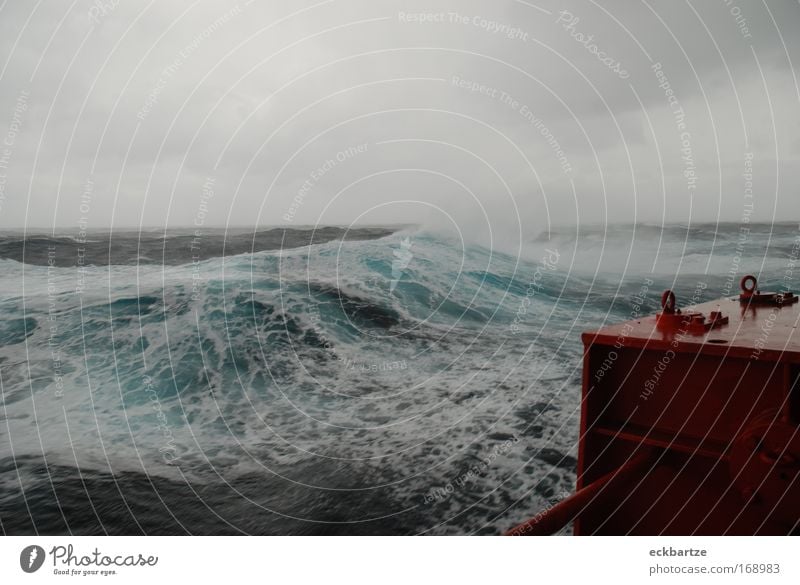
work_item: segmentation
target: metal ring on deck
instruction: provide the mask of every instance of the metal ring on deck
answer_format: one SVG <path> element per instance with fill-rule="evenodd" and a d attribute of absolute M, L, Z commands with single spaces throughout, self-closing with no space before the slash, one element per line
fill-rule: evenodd
<path fill-rule="evenodd" d="M 676 305 L 676 297 L 673 291 L 667 288 L 662 295 L 661 302 L 662 309 L 666 313 L 674 313 Z"/>
<path fill-rule="evenodd" d="M 757 287 L 757 280 L 755 276 L 751 275 L 747 275 L 742 278 L 740 284 L 741 288 L 744 293 L 751 294 L 756 291 Z M 748 283 L 752 283 L 752 287 L 748 287 Z"/>

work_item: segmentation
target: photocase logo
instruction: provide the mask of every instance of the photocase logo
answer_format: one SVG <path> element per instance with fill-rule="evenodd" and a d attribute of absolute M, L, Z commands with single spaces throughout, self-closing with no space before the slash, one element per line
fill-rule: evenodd
<path fill-rule="evenodd" d="M 23 549 L 20 555 L 20 565 L 23 571 L 27 573 L 33 573 L 40 569 L 45 560 L 45 552 L 43 548 L 37 545 L 30 545 Z"/>
<path fill-rule="evenodd" d="M 405 237 L 400 244 L 400 248 L 393 251 L 394 259 L 392 263 L 392 268 L 391 272 L 392 278 L 390 285 L 390 292 L 393 292 L 398 284 L 404 273 L 414 256 L 411 250 L 412 244 L 409 237 Z"/>

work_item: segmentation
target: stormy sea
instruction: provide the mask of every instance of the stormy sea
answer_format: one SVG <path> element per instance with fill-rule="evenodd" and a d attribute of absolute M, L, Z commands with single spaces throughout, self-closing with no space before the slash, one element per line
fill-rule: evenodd
<path fill-rule="evenodd" d="M 575 488 L 584 331 L 657 311 L 663 289 L 675 289 L 678 299 L 703 301 L 736 294 L 743 274 L 758 274 L 762 288 L 794 288 L 800 238 L 797 224 L 590 225 L 552 229 L 515 241 L 471 240 L 463 235 L 418 226 L 123 231 L 88 233 L 19 231 L 0 234 L 0 531 L 14 534 L 498 534 L 564 498 Z"/>

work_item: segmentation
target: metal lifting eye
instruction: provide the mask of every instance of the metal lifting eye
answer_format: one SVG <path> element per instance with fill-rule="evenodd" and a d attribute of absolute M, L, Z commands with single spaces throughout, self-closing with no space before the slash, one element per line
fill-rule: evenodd
<path fill-rule="evenodd" d="M 743 292 L 747 294 L 751 294 L 756 291 L 757 287 L 757 280 L 755 276 L 751 275 L 747 275 L 742 278 L 740 285 Z"/>
<path fill-rule="evenodd" d="M 676 297 L 673 291 L 668 289 L 662 294 L 661 303 L 662 308 L 665 313 L 674 313 L 676 305 Z"/>
<path fill-rule="evenodd" d="M 742 291 L 739 296 L 739 301 L 752 307 L 756 305 L 781 307 L 791 305 L 798 302 L 798 296 L 789 291 L 779 292 L 763 292 L 758 289 L 758 283 L 756 277 L 752 275 L 747 275 L 741 279 L 741 287 Z"/>

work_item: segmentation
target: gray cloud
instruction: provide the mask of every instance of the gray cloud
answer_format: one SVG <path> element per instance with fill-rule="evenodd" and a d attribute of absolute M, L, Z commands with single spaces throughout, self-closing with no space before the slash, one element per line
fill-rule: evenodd
<path fill-rule="evenodd" d="M 534 233 L 550 222 L 740 220 L 745 207 L 744 163 L 752 152 L 753 218 L 789 219 L 799 214 L 797 158 L 800 154 L 797 73 L 800 7 L 796 2 L 745 3 L 656 1 L 635 3 L 472 1 L 411 2 L 354 0 L 338 2 L 78 2 L 74 5 L 8 0 L 0 17 L 0 139 L 7 139 L 0 216 L 0 227 L 75 227 L 84 215 L 90 227 L 190 225 L 196 218 L 204 184 L 213 178 L 214 192 L 208 222 L 219 225 L 418 222 L 451 220 L 470 229 Z M 427 14 L 420 23 L 405 15 Z"/>

